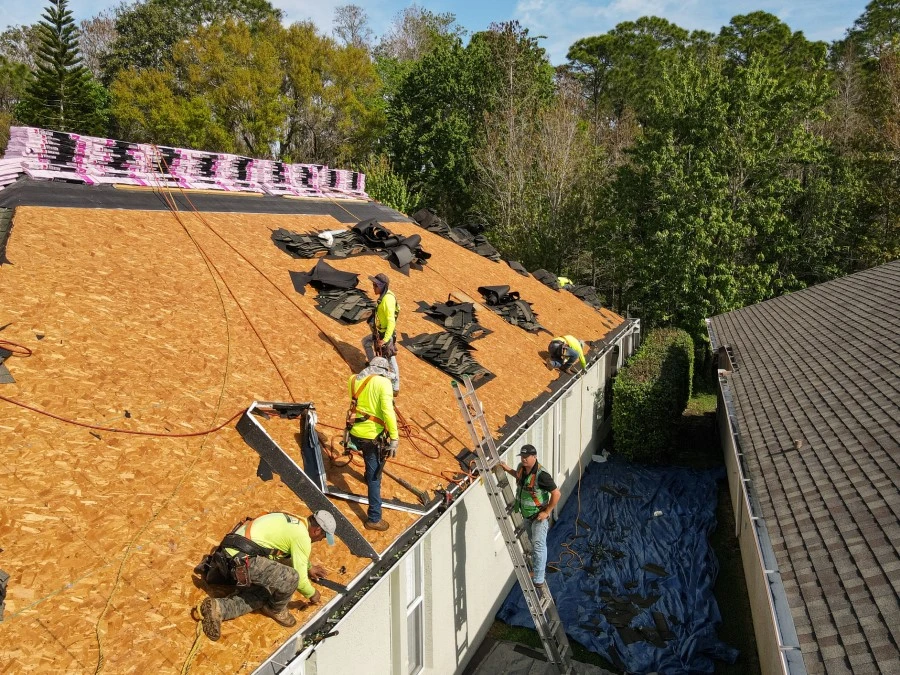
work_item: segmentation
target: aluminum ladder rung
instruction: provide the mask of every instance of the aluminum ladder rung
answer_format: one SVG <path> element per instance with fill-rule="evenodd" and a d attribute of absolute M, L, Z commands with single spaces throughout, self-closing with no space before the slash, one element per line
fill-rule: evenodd
<path fill-rule="evenodd" d="M 464 376 L 462 383 L 453 381 L 453 388 L 461 413 L 469 431 L 478 461 L 478 467 L 485 484 L 487 494 L 511 558 L 517 578 L 541 640 L 548 660 L 564 675 L 575 673 L 571 658 L 571 648 L 552 596 L 546 586 L 541 591 L 536 588 L 530 575 L 530 565 L 527 558 L 531 545 L 530 540 L 521 536 L 526 533 L 525 521 L 516 527 L 512 516 L 515 504 L 514 497 L 506 493 L 510 485 L 505 473 L 499 477 L 493 472 L 501 460 L 480 401 L 469 377 Z"/>

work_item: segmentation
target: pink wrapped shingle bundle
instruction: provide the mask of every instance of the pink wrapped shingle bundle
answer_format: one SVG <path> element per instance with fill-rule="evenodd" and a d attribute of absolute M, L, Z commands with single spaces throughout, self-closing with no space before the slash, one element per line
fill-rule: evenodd
<path fill-rule="evenodd" d="M 366 198 L 364 175 L 356 172 L 331 169 L 320 164 L 290 164 L 268 159 L 256 159 L 228 153 L 217 153 L 149 144 L 143 144 L 28 127 L 12 127 L 4 159 L 0 161 L 0 189 L 24 175 L 39 180 L 61 180 L 91 184 L 124 184 L 141 186 L 232 191 L 247 191 L 272 195 L 344 198 Z"/>

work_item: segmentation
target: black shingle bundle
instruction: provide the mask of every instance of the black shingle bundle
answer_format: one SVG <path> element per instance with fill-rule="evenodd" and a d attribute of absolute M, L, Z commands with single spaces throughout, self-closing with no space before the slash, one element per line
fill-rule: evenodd
<path fill-rule="evenodd" d="M 478 288 L 478 292 L 483 296 L 488 307 L 499 314 L 504 320 L 529 332 L 537 332 L 546 329 L 538 322 L 537 317 L 532 310 L 530 302 L 520 299 L 519 292 L 511 291 L 509 286 L 484 286 Z"/>
<path fill-rule="evenodd" d="M 356 288 L 358 284 L 358 274 L 337 270 L 320 259 L 309 273 L 289 272 L 295 290 L 301 294 L 305 294 L 305 286 L 309 285 L 318 290 L 316 301 L 318 310 L 334 319 L 346 324 L 355 324 L 366 320 L 374 313 L 376 305 L 364 292 Z"/>

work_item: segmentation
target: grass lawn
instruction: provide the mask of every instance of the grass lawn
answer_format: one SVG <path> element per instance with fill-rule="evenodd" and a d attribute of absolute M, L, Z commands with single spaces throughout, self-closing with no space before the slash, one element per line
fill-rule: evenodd
<path fill-rule="evenodd" d="M 758 675 L 760 671 L 748 597 L 738 542 L 734 534 L 734 518 L 726 481 L 719 482 L 717 514 L 718 525 L 711 538 L 711 543 L 719 563 L 719 573 L 714 592 L 723 621 L 717 633 L 724 642 L 740 651 L 740 656 L 734 665 L 717 663 L 715 672 L 719 675 Z M 682 417 L 677 446 L 669 463 L 700 469 L 720 466 L 724 463 L 715 424 L 716 397 L 714 383 L 698 375 L 694 385 L 695 391 Z M 542 646 L 538 634 L 530 629 L 511 626 L 496 620 L 488 634 L 493 639 L 516 642 L 540 650 Z M 572 641 L 575 660 L 597 665 L 613 672 L 620 672 L 603 658 Z"/>

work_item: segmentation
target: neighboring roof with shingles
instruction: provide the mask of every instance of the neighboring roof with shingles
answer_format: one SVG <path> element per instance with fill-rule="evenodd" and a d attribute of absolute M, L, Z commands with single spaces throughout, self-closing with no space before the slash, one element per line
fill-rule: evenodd
<path fill-rule="evenodd" d="M 900 467 L 900 260 L 713 318 L 710 325 L 715 347 L 726 346 L 733 355 L 734 371 L 729 375 L 743 452 L 781 572 L 806 665 L 810 673 L 900 672 L 900 555 Z"/>

